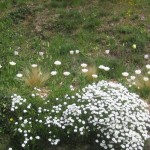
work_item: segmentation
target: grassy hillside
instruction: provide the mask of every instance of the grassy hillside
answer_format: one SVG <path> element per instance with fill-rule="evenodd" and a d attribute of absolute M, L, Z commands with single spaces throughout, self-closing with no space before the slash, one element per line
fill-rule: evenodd
<path fill-rule="evenodd" d="M 1 0 L 0 3 L 0 96 L 1 100 L 0 104 L 2 109 L 0 115 L 4 123 L 0 129 L 0 133 L 6 134 L 10 132 L 8 128 L 12 125 L 9 120 L 12 117 L 9 111 L 10 103 L 9 97 L 15 93 L 29 97 L 33 94 L 38 93 L 40 97 L 51 98 L 62 97 L 63 95 L 75 92 L 69 89 L 72 87 L 76 92 L 87 84 L 101 80 L 109 80 L 115 82 L 121 82 L 132 91 L 138 93 L 142 98 L 148 102 L 150 102 L 150 70 L 149 66 L 150 62 L 150 0 L 68 0 Z M 108 70 L 103 69 L 99 66 L 102 65 L 109 68 Z M 128 77 L 124 77 L 123 72 L 127 72 L 129 73 Z M 140 74 L 135 73 L 135 70 L 142 70 Z M 136 76 L 132 81 L 131 76 Z M 83 68 L 83 64 L 88 64 Z M 61 61 L 61 65 L 57 64 Z"/>
<path fill-rule="evenodd" d="M 113 0 L 101 1 L 103 0 L 86 1 L 82 0 L 74 1 L 72 0 L 68 2 L 64 0 L 40 1 L 41 0 L 33 1 L 25 1 L 17 0 L 13 2 L 3 1 L 0 4 L 1 11 L 0 18 L 0 24 L 1 32 L 0 36 L 1 60 L 1 65 L 5 67 L 10 61 L 14 61 L 17 63 L 16 72 L 13 71 L 11 77 L 7 69 L 0 70 L 4 76 L 2 82 L 9 86 L 13 86 L 14 83 L 10 78 L 14 78 L 14 76 L 17 71 L 22 71 L 22 69 L 30 64 L 35 63 L 48 67 L 50 61 L 57 59 L 65 60 L 68 65 L 72 64 L 72 58 L 69 54 L 69 50 L 80 49 L 80 55 L 73 59 L 79 59 L 74 63 L 74 67 L 78 65 L 78 63 L 84 62 L 94 66 L 101 64 L 108 65 L 113 69 L 107 78 L 116 79 L 121 79 L 121 72 L 126 71 L 131 71 L 142 67 L 145 65 L 144 54 L 148 54 L 150 45 L 149 25 L 150 16 L 149 15 L 149 1 L 143 0 L 142 2 L 134 0 L 129 1 L 121 0 L 117 1 Z M 37 60 L 37 53 L 41 51 L 48 57 L 42 60 Z M 110 55 L 108 56 L 104 54 L 106 49 L 110 49 Z M 19 51 L 19 56 L 14 56 L 14 51 Z M 136 49 L 131 48 L 133 44 L 136 44 Z"/>

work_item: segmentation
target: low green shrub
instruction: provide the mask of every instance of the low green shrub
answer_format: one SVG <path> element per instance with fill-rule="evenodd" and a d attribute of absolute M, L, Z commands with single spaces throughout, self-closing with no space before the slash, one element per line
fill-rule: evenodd
<path fill-rule="evenodd" d="M 83 143 L 85 142 L 90 144 L 96 142 L 99 148 L 106 149 L 121 149 L 125 150 L 130 149 L 143 149 L 145 140 L 149 139 L 148 130 L 150 127 L 150 117 L 148 109 L 148 105 L 137 95 L 128 91 L 125 87 L 118 83 L 103 81 L 99 81 L 101 82 L 91 84 L 87 86 L 77 93 L 73 95 L 65 95 L 64 98 L 48 99 L 50 100 L 39 99 L 36 97 L 27 99 L 15 94 L 11 97 L 12 101 L 11 110 L 14 117 L 12 126 L 13 130 L 14 140 L 18 139 L 18 141 L 14 143 L 13 141 L 12 144 L 13 149 L 26 149 L 24 150 L 33 149 L 39 150 L 46 147 L 50 147 L 55 145 L 80 142 Z"/>

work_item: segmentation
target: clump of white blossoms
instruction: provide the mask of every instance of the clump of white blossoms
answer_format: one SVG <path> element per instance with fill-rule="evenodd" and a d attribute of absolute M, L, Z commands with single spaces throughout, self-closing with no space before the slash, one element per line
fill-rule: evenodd
<path fill-rule="evenodd" d="M 128 91 L 124 86 L 118 83 L 104 81 L 100 81 L 100 82 L 89 85 L 84 88 L 78 93 L 72 96 L 66 95 L 64 100 L 57 98 L 58 104 L 51 107 L 51 109 L 47 107 L 49 100 L 41 107 L 36 108 L 37 117 L 33 116 L 29 116 L 28 112 L 34 108 L 31 103 L 26 104 L 26 99 L 22 98 L 21 96 L 15 95 L 12 96 L 12 111 L 17 111 L 22 105 L 27 104 L 22 108 L 25 110 L 19 109 L 24 113 L 23 117 L 19 116 L 20 118 L 18 122 L 15 122 L 16 126 L 15 131 L 24 136 L 24 140 L 21 147 L 25 147 L 28 143 L 29 139 L 38 140 L 42 138 L 45 139 L 44 134 L 36 135 L 35 128 L 42 125 L 46 129 L 44 130 L 48 135 L 47 141 L 51 143 L 51 145 L 57 145 L 62 139 L 61 134 L 75 135 L 76 133 L 78 136 L 85 136 L 89 135 L 94 134 L 93 139 L 101 148 L 115 150 L 115 149 L 126 150 L 142 150 L 144 146 L 144 141 L 150 137 L 148 134 L 148 130 L 150 127 L 150 114 L 148 109 L 148 105 L 137 95 Z M 28 131 L 29 125 L 32 130 Z M 59 135 L 57 131 L 61 132 Z"/>
<path fill-rule="evenodd" d="M 107 71 L 111 70 L 110 69 L 109 67 L 102 65 L 101 65 L 97 68 Z"/>
<path fill-rule="evenodd" d="M 79 54 L 80 51 L 79 50 L 75 50 L 74 52 L 74 50 L 70 50 L 69 52 L 72 56 L 75 52 L 75 54 Z"/>
<path fill-rule="evenodd" d="M 68 52 L 72 55 L 75 54 L 79 54 L 81 52 L 78 50 L 71 50 Z"/>
<path fill-rule="evenodd" d="M 129 92 L 125 87 L 120 84 L 115 83 L 111 82 L 102 81 L 98 83 L 90 85 L 82 89 L 82 94 L 78 96 L 78 102 L 84 102 L 82 103 L 88 102 L 84 107 L 84 111 L 88 111 L 91 114 L 87 120 L 89 124 L 93 125 L 96 129 L 95 129 L 97 133 L 97 137 L 96 141 L 99 142 L 100 146 L 106 149 L 115 148 L 119 143 L 121 149 L 135 149 L 142 150 L 144 145 L 144 141 L 149 138 L 148 131 L 147 129 L 150 127 L 150 114 L 148 110 L 148 105 L 144 101 L 140 99 L 138 95 Z M 104 138 L 105 140 L 100 141 Z"/>

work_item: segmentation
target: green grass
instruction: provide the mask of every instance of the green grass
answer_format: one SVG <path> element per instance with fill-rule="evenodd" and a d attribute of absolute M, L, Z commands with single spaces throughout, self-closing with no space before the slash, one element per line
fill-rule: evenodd
<path fill-rule="evenodd" d="M 17 79 L 15 74 L 21 73 L 32 64 L 38 64 L 43 69 L 50 73 L 53 69 L 58 71 L 58 75 L 50 78 L 42 88 L 46 88 L 50 90 L 49 97 L 62 96 L 70 92 L 69 87 L 71 84 L 76 86 L 77 90 L 89 83 L 98 81 L 103 79 L 121 82 L 125 84 L 125 80 L 122 76 L 122 72 L 126 71 L 132 74 L 135 69 L 142 68 L 147 62 L 143 59 L 144 54 L 150 54 L 150 35 L 149 31 L 150 17 L 150 0 L 91 0 L 69 0 L 43 0 L 16 0 L 12 1 L 8 0 L 4 1 L 0 1 L 0 25 L 0 64 L 3 66 L 0 69 L 0 90 L 3 94 L 5 90 L 10 94 L 17 93 L 30 96 L 34 88 L 26 86 L 23 81 Z M 97 69 L 98 78 L 96 79 L 89 78 L 81 72 L 80 63 L 86 63 L 91 67 L 96 67 Z M 150 102 L 150 88 L 145 88 L 141 90 L 131 89 L 142 96 L 145 99 Z M 97 67 L 100 65 L 110 66 L 111 70 L 109 72 L 101 71 Z M 69 50 L 80 50 L 79 54 L 70 55 Z M 57 60 L 61 60 L 62 64 L 61 66 L 56 66 L 52 63 Z M 63 71 L 68 71 L 72 74 L 67 77 L 63 77 Z M 10 66 L 9 63 L 11 61 L 17 62 L 15 66 Z M 104 54 L 106 49 L 110 49 L 110 54 L 108 55 Z M 38 55 L 40 51 L 44 52 L 44 58 Z M 19 55 L 14 57 L 14 51 L 18 51 Z M 131 48 L 133 44 L 136 44 L 136 49 Z"/>
<path fill-rule="evenodd" d="M 0 136 L 0 149 L 3 150 L 4 150 L 8 149 L 9 144 L 9 140 L 10 140 L 8 135 L 4 135 L 4 134 Z"/>

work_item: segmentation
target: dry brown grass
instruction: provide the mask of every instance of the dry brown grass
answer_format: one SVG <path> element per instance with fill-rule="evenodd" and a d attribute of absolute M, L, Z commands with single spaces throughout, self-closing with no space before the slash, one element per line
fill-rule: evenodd
<path fill-rule="evenodd" d="M 142 75 L 138 77 L 135 79 L 135 84 L 137 87 L 137 88 L 141 89 L 146 88 L 150 89 L 150 80 L 146 81 L 143 80 L 144 75 L 143 77 Z"/>
<path fill-rule="evenodd" d="M 88 69 L 88 73 L 87 71 L 86 75 L 89 80 L 93 80 L 92 74 L 93 75 L 94 74 L 97 74 L 97 68 L 94 66 L 90 66 L 86 69 Z"/>
<path fill-rule="evenodd" d="M 40 67 L 36 67 L 34 68 L 29 68 L 24 70 L 23 81 L 24 81 L 26 85 L 33 87 L 37 86 L 38 87 L 44 86 L 46 82 L 47 82 L 50 77 L 50 74 L 47 72 L 42 71 Z"/>

